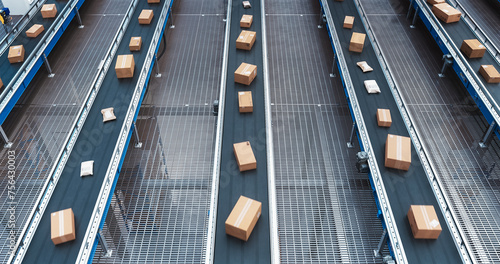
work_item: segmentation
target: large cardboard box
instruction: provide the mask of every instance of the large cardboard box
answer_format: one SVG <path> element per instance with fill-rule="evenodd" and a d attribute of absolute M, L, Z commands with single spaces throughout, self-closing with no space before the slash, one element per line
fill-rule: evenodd
<path fill-rule="evenodd" d="M 443 22 L 448 23 L 458 22 L 459 21 L 461 16 L 461 12 L 457 10 L 448 4 L 446 3 L 440 3 L 442 4 L 437 4 L 433 5 L 432 10 L 436 17 L 443 21 Z"/>
<path fill-rule="evenodd" d="M 139 24 L 150 24 L 153 18 L 154 14 L 153 15 L 153 10 L 148 9 L 144 9 L 140 14 L 139 19 L 138 17 Z"/>
<path fill-rule="evenodd" d="M 242 83 L 240 84 L 250 85 L 251 83 L 255 78 L 257 74 L 257 66 L 255 65 L 245 63 L 241 63 L 241 64 L 237 69 L 234 74 L 234 78 L 236 83 Z"/>
<path fill-rule="evenodd" d="M 148 3 L 160 3 L 160 0 L 148 0 Z"/>
<path fill-rule="evenodd" d="M 428 3 L 432 5 L 444 3 L 446 3 L 446 1 L 444 0 L 427 0 L 427 4 Z"/>
<path fill-rule="evenodd" d="M 245 28 L 250 28 L 252 24 L 253 20 L 253 16 L 251 15 L 242 15 L 240 22 L 240 27 Z"/>
<path fill-rule="evenodd" d="M 411 162 L 411 138 L 407 137 L 388 134 L 386 141 L 385 152 L 385 166 L 391 168 L 403 170 L 408 170 L 410 166 Z"/>
<path fill-rule="evenodd" d="M 40 24 L 36 24 L 26 31 L 26 33 L 27 37 L 34 38 L 35 38 L 39 35 L 44 31 L 44 26 Z"/>
<path fill-rule="evenodd" d="M 72 210 L 73 209 L 69 208 L 67 209 L 51 213 L 51 238 L 52 242 L 56 245 L 66 242 L 74 240 L 76 238 L 75 227 L 74 215 Z"/>
<path fill-rule="evenodd" d="M 252 31 L 242 30 L 239 36 L 236 41 L 236 48 L 238 49 L 247 50 L 251 50 L 255 42 L 256 38 L 256 32 Z"/>
<path fill-rule="evenodd" d="M 239 111 L 240 113 L 244 113 L 253 112 L 253 106 L 252 95 L 251 91 L 241 91 L 243 92 L 238 92 Z"/>
<path fill-rule="evenodd" d="M 345 16 L 343 27 L 343 28 L 352 29 L 355 17 L 351 16 Z"/>
<path fill-rule="evenodd" d="M 24 45 L 18 45 L 16 46 L 12 46 L 9 48 L 8 59 L 11 64 L 16 63 L 23 62 L 24 60 L 25 50 L 23 46 Z"/>
<path fill-rule="evenodd" d="M 233 148 L 236 160 L 239 167 L 240 172 L 250 170 L 256 169 L 257 167 L 257 163 L 253 152 L 249 141 L 244 141 L 246 142 L 242 142 L 233 144 Z"/>
<path fill-rule="evenodd" d="M 407 214 L 410 225 L 413 235 L 415 239 L 437 239 L 441 233 L 442 229 L 435 211 L 434 206 L 430 205 L 411 205 L 409 210 Z"/>
<path fill-rule="evenodd" d="M 500 83 L 500 74 L 493 65 L 481 65 L 479 72 L 486 80 L 487 83 Z M 0 86 L 1 88 L 1 84 Z"/>
<path fill-rule="evenodd" d="M 42 6 L 41 13 L 43 18 L 52 18 L 56 17 L 57 13 L 57 8 L 55 4 L 45 4 Z"/>
<path fill-rule="evenodd" d="M 236 204 L 228 217 L 225 222 L 225 229 L 227 234 L 245 241 L 249 241 L 248 240 L 261 214 L 262 206 L 261 202 L 248 198 L 244 196 L 240 196 Z"/>
<path fill-rule="evenodd" d="M 391 114 L 389 109 L 377 109 L 377 114 L 376 112 L 378 126 L 383 127 L 390 127 L 392 123 L 392 121 Z"/>
<path fill-rule="evenodd" d="M 135 62 L 133 57 L 134 56 L 130 54 L 128 55 L 119 55 L 116 62 L 115 69 L 118 78 L 132 78 L 134 73 L 135 66 Z"/>
<path fill-rule="evenodd" d="M 142 44 L 142 37 L 131 37 L 130 44 L 129 42 L 129 47 L 130 51 L 140 51 Z"/>
<path fill-rule="evenodd" d="M 366 34 L 353 32 L 350 42 L 349 49 L 349 51 L 361 53 L 363 49 L 366 36 Z"/>
<path fill-rule="evenodd" d="M 486 47 L 480 43 L 477 39 L 468 39 L 463 41 L 460 49 L 467 57 L 472 58 L 482 58 L 484 55 L 486 51 Z"/>

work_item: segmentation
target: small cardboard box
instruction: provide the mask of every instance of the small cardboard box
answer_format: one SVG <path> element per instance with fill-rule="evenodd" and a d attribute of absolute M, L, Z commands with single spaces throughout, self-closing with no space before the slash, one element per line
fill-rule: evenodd
<path fill-rule="evenodd" d="M 253 106 L 252 95 L 251 91 L 241 91 L 243 92 L 238 92 L 239 112 L 242 113 L 246 113 L 253 112 Z"/>
<path fill-rule="evenodd" d="M 242 30 L 239 36 L 236 41 L 236 48 L 238 49 L 247 50 L 251 50 L 255 42 L 256 38 L 256 32 L 252 31 Z"/>
<path fill-rule="evenodd" d="M 151 3 L 160 3 L 160 0 L 149 0 L 146 2 Z"/>
<path fill-rule="evenodd" d="M 477 39 L 468 39 L 463 41 L 460 49 L 467 57 L 472 58 L 482 58 L 484 55 L 486 51 L 486 47 L 480 43 Z"/>
<path fill-rule="evenodd" d="M 493 65 L 481 65 L 479 72 L 486 80 L 487 83 L 500 83 L 500 74 Z M 0 86 L 1 88 L 1 84 Z"/>
<path fill-rule="evenodd" d="M 262 206 L 261 202 L 248 198 L 244 196 L 240 196 L 236 204 L 228 217 L 225 222 L 225 229 L 227 234 L 245 241 L 249 241 L 248 240 L 261 214 Z"/>
<path fill-rule="evenodd" d="M 115 69 L 118 78 L 132 78 L 134 73 L 135 64 L 134 60 L 133 55 L 129 54 L 130 55 L 119 55 L 116 62 Z"/>
<path fill-rule="evenodd" d="M 241 63 L 241 64 L 237 69 L 234 74 L 234 78 L 236 83 L 240 83 L 246 85 L 250 85 L 255 78 L 257 74 L 257 66 L 255 65 L 245 63 Z"/>
<path fill-rule="evenodd" d="M 153 15 L 153 10 L 148 9 L 144 9 L 140 14 L 139 19 L 138 17 L 139 24 L 143 24 L 145 25 L 150 24 L 153 18 L 154 14 Z"/>
<path fill-rule="evenodd" d="M 353 32 L 350 42 L 349 49 L 349 51 L 361 53 L 363 49 L 366 36 L 366 34 Z"/>
<path fill-rule="evenodd" d="M 461 12 L 450 6 L 449 4 L 445 3 L 440 3 L 442 4 L 437 4 L 433 5 L 432 10 L 436 17 L 440 19 L 442 21 L 446 23 L 450 23 L 457 22 L 459 21 L 461 16 Z"/>
<path fill-rule="evenodd" d="M 444 3 L 446 3 L 446 1 L 444 0 L 427 0 L 427 4 L 428 3 L 432 5 Z"/>
<path fill-rule="evenodd" d="M 43 18 L 52 18 L 56 17 L 57 13 L 57 8 L 55 4 L 45 4 L 42 6 L 41 13 Z"/>
<path fill-rule="evenodd" d="M 352 29 L 355 17 L 351 16 L 345 16 L 343 27 L 343 28 Z"/>
<path fill-rule="evenodd" d="M 250 170 L 256 169 L 257 167 L 257 163 L 253 152 L 249 141 L 244 141 L 246 142 L 242 142 L 233 144 L 233 148 L 235 156 L 236 159 L 239 167 L 240 172 Z"/>
<path fill-rule="evenodd" d="M 411 138 L 407 137 L 388 134 L 386 141 L 385 152 L 385 166 L 391 168 L 403 170 L 407 171 L 411 164 Z"/>
<path fill-rule="evenodd" d="M 72 210 L 73 209 L 69 208 L 67 209 L 51 213 L 51 239 L 55 246 L 56 245 L 76 239 L 75 226 L 74 215 Z"/>
<path fill-rule="evenodd" d="M 437 239 L 442 231 L 437 215 L 435 211 L 434 206 L 430 205 L 411 205 L 409 210 L 407 214 L 410 225 L 413 235 L 415 239 Z"/>
<path fill-rule="evenodd" d="M 391 114 L 389 109 L 377 109 L 377 114 L 376 112 L 378 126 L 383 127 L 390 127 L 392 123 L 392 121 Z"/>
<path fill-rule="evenodd" d="M 35 38 L 41 34 L 44 30 L 44 26 L 40 24 L 36 24 L 26 31 L 26 33 L 27 37 L 34 38 Z"/>
<path fill-rule="evenodd" d="M 3 83 L 0 77 L 0 89 L 3 85 Z"/>
<path fill-rule="evenodd" d="M 253 16 L 251 15 L 242 15 L 242 17 L 240 21 L 240 27 L 245 28 L 250 28 L 252 24 L 253 20 Z"/>
<path fill-rule="evenodd" d="M 130 44 L 129 42 L 129 47 L 130 51 L 140 51 L 142 44 L 142 37 L 131 37 Z"/>
<path fill-rule="evenodd" d="M 8 59 L 11 64 L 16 63 L 23 62 L 24 60 L 25 50 L 23 46 L 24 45 L 18 45 L 16 46 L 12 46 L 9 48 Z"/>

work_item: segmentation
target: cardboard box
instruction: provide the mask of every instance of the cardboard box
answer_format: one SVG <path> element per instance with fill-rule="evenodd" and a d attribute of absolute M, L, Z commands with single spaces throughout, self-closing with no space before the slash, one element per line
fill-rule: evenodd
<path fill-rule="evenodd" d="M 363 49 L 366 36 L 366 34 L 353 32 L 350 42 L 349 49 L 349 51 L 361 53 Z"/>
<path fill-rule="evenodd" d="M 463 41 L 460 49 L 467 57 L 472 58 L 482 58 L 484 55 L 486 51 L 486 47 L 480 43 L 477 39 L 468 39 Z"/>
<path fill-rule="evenodd" d="M 343 27 L 343 28 L 352 29 L 354 21 L 355 18 L 352 16 L 345 16 Z"/>
<path fill-rule="evenodd" d="M 245 63 L 241 63 L 241 64 L 237 69 L 234 74 L 234 78 L 236 83 L 242 83 L 240 84 L 250 85 L 251 83 L 255 78 L 257 74 L 257 66 L 255 65 Z"/>
<path fill-rule="evenodd" d="M 225 222 L 225 229 L 227 234 L 245 241 L 249 241 L 248 240 L 261 214 L 262 206 L 261 202 L 248 198 L 244 196 L 240 196 L 236 204 L 228 217 Z"/>
<path fill-rule="evenodd" d="M 450 6 L 450 5 L 446 3 L 442 3 L 440 4 L 436 4 L 432 7 L 432 11 L 435 15 L 437 18 L 446 23 L 450 23 L 457 22 L 459 21 L 461 16 L 461 12 Z"/>
<path fill-rule="evenodd" d="M 116 62 L 115 69 L 118 78 L 132 78 L 134 73 L 135 64 L 134 60 L 133 55 L 129 54 L 130 55 L 119 55 Z"/>
<path fill-rule="evenodd" d="M 390 127 L 392 123 L 392 121 L 391 114 L 389 109 L 377 109 L 377 114 L 376 112 L 378 126 L 383 127 Z"/>
<path fill-rule="evenodd" d="M 41 13 L 43 18 L 55 18 L 57 14 L 57 8 L 55 4 L 45 4 L 42 6 Z"/>
<path fill-rule="evenodd" d="M 160 3 L 160 0 L 148 0 L 148 3 Z"/>
<path fill-rule="evenodd" d="M 129 46 L 130 51 L 140 51 L 142 44 L 142 37 L 132 37 L 130 41 Z"/>
<path fill-rule="evenodd" d="M 249 1 L 242 1 L 242 4 L 245 10 L 246 9 L 251 8 L 251 5 Z"/>
<path fill-rule="evenodd" d="M 242 30 L 239 36 L 236 41 L 236 48 L 238 49 L 247 50 L 251 50 L 255 42 L 256 38 L 256 32 L 252 31 Z"/>
<path fill-rule="evenodd" d="M 251 15 L 243 15 L 240 21 L 240 27 L 245 28 L 250 28 L 252 24 L 253 20 L 253 16 Z"/>
<path fill-rule="evenodd" d="M 479 72 L 486 80 L 487 83 L 500 83 L 500 74 L 493 65 L 481 65 Z M 1 84 L 0 86 L 1 88 Z"/>
<path fill-rule="evenodd" d="M 246 142 L 242 142 L 233 144 L 233 148 L 235 156 L 236 159 L 239 167 L 240 172 L 250 170 L 256 169 L 257 167 L 257 163 L 253 152 L 249 141 L 244 141 Z"/>
<path fill-rule="evenodd" d="M 26 31 L 26 33 L 27 37 L 34 38 L 35 38 L 39 35 L 44 31 L 44 29 L 43 25 L 39 24 L 36 24 Z"/>
<path fill-rule="evenodd" d="M 403 170 L 407 171 L 409 169 L 411 162 L 411 138 L 407 137 L 388 134 L 386 141 L 385 152 L 385 166 L 391 168 Z"/>
<path fill-rule="evenodd" d="M 0 89 L 3 85 L 3 83 L 0 77 Z"/>
<path fill-rule="evenodd" d="M 428 3 L 432 5 L 444 3 L 446 3 L 446 1 L 444 0 L 427 0 L 427 4 Z"/>
<path fill-rule="evenodd" d="M 244 113 L 253 112 L 253 106 L 252 95 L 251 91 L 241 91 L 243 92 L 238 92 L 239 111 L 240 113 Z"/>
<path fill-rule="evenodd" d="M 67 209 L 51 213 L 51 239 L 55 246 L 56 245 L 76 239 L 75 226 L 74 215 L 72 210 L 73 209 L 69 208 Z"/>
<path fill-rule="evenodd" d="M 16 46 L 12 46 L 9 48 L 8 59 L 11 64 L 16 63 L 23 62 L 24 60 L 25 50 L 23 46 L 24 45 L 18 45 Z"/>
<path fill-rule="evenodd" d="M 409 210 L 407 214 L 410 225 L 413 235 L 415 239 L 437 239 L 442 231 L 437 215 L 435 211 L 434 206 L 430 205 L 411 205 Z"/>
<path fill-rule="evenodd" d="M 153 10 L 145 9 L 140 13 L 139 19 L 138 17 L 139 24 L 150 24 L 153 18 L 154 14 L 153 15 Z"/>

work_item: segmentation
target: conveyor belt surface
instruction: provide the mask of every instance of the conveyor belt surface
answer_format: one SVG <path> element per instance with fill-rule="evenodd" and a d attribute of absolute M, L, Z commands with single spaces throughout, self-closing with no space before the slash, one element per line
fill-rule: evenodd
<path fill-rule="evenodd" d="M 353 32 L 366 33 L 354 3 L 349 1 L 340 2 L 329 0 L 328 4 L 343 51 L 352 82 L 355 88 L 359 104 L 378 165 L 392 209 L 406 255 L 409 263 L 458 263 L 462 261 L 453 239 L 447 226 L 421 163 L 412 144 L 412 163 L 408 172 L 390 169 L 384 166 L 385 144 L 388 133 L 404 136 L 409 136 L 407 129 L 403 120 L 368 37 L 365 42 L 363 53 L 352 53 L 348 51 L 349 43 Z M 417 240 L 413 238 L 406 214 L 411 204 L 433 205 L 436 210 L 439 220 L 444 228 L 438 240 Z M 378 127 L 375 114 L 377 108 L 386 108 L 391 110 L 392 124 L 389 129 Z M 364 88 L 363 80 L 376 79 L 381 90 L 381 94 L 368 94 Z M 354 16 L 356 21 L 352 30 L 343 29 L 343 20 L 346 15 Z M 366 61 L 374 70 L 364 75 L 355 63 L 359 61 Z"/>
<path fill-rule="evenodd" d="M 0 153 L 0 175 L 7 175 L 9 158 L 8 151 L 15 151 L 16 201 L 16 225 L 14 229 L 8 228 L 6 223 L 9 215 L 5 213 L 0 216 L 1 221 L 0 236 L 0 263 L 6 263 L 9 257 L 10 231 L 14 230 L 19 235 L 27 220 L 55 160 L 69 132 L 71 124 L 77 115 L 90 86 L 90 82 L 120 23 L 123 18 L 123 13 L 131 2 L 120 0 L 107 0 L 103 1 L 88 1 L 80 8 L 80 13 L 85 24 L 85 28 L 79 29 L 76 21 L 71 22 L 49 57 L 52 69 L 57 74 L 52 78 L 48 78 L 45 69 L 39 71 L 22 97 L 3 126 L 10 140 L 14 143 L 11 149 L 3 149 Z M 8 177 L 0 177 L 0 187 L 1 192 L 0 200 L 7 201 L 7 195 Z M 0 212 L 7 212 L 8 204 L 0 203 Z M 119 4 L 124 2 L 128 2 L 127 7 Z"/>
<path fill-rule="evenodd" d="M 266 151 L 264 93 L 264 83 L 261 28 L 262 24 L 260 1 L 251 1 L 252 8 L 248 9 L 243 8 L 241 1 L 237 0 L 231 0 L 232 5 L 230 29 L 229 48 L 227 67 L 227 79 L 224 112 L 224 122 L 222 138 L 220 179 L 217 212 L 217 219 L 215 241 L 214 263 L 270 263 L 270 249 L 267 166 Z M 244 242 L 225 233 L 225 221 L 241 194 L 262 203 L 262 213 L 248 241 Z M 257 163 L 257 169 L 241 173 L 238 169 L 233 150 L 233 144 L 244 141 L 250 141 Z M 253 22 L 250 30 L 257 32 L 256 41 L 251 51 L 236 50 L 235 44 L 241 30 L 239 24 L 242 14 L 253 14 Z M 257 76 L 249 86 L 234 83 L 234 72 L 243 61 L 257 66 Z M 252 91 L 253 101 L 253 113 L 245 114 L 240 114 L 238 110 L 237 91 Z"/>
<path fill-rule="evenodd" d="M 483 0 L 479 1 L 467 0 L 460 0 L 457 2 L 460 2 L 470 15 L 487 35 L 497 48 L 500 48 L 500 1 L 496 0 Z"/>
<path fill-rule="evenodd" d="M 79 252 L 92 213 L 119 135 L 134 91 L 139 78 L 139 73 L 143 65 L 163 6 L 167 1 L 163 1 L 159 4 L 149 4 L 145 1 L 138 1 L 132 20 L 124 34 L 108 72 L 102 83 L 102 87 L 96 97 L 66 165 L 63 170 L 59 180 L 45 211 L 24 258 L 23 263 L 69 263 L 75 261 Z M 50 213 L 67 208 L 72 208 L 75 216 L 76 240 L 56 246 L 50 241 Z M 116 62 L 116 55 L 125 54 L 131 54 L 128 44 L 131 37 L 140 35 L 143 39 L 141 51 L 133 52 L 135 63 L 135 73 L 133 78 L 125 79 L 117 79 L 116 74 L 113 68 Z M 79 176 L 80 163 L 87 160 L 94 160 L 94 175 L 83 178 Z M 155 14 L 150 25 L 139 25 L 137 19 L 143 9 L 151 9 Z M 103 124 L 101 109 L 113 107 L 117 120 Z"/>

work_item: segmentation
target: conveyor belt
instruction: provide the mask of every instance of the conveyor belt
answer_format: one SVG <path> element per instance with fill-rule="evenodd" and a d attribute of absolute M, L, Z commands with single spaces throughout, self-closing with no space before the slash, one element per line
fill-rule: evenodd
<path fill-rule="evenodd" d="M 92 108 L 87 110 L 86 120 L 81 125 L 81 130 L 79 136 L 76 140 L 73 151 L 69 154 L 68 161 L 62 172 L 38 223 L 38 227 L 32 235 L 31 241 L 22 259 L 23 263 L 66 263 L 75 261 L 83 248 L 90 250 L 94 241 L 90 241 L 90 249 L 88 244 L 82 245 L 88 227 L 94 223 L 89 221 L 94 212 L 95 205 L 101 201 L 96 201 L 101 192 L 101 187 L 106 184 L 104 180 L 108 170 L 108 166 L 114 154 L 118 139 L 122 133 L 122 125 L 126 122 L 125 117 L 135 113 L 128 113 L 129 105 L 137 102 L 131 100 L 136 93 L 136 86 L 144 82 L 144 78 L 149 77 L 143 75 L 143 65 L 147 65 L 146 59 L 151 49 L 156 50 L 156 46 L 150 47 L 153 35 L 158 34 L 157 29 L 165 24 L 156 26 L 160 19 L 160 15 L 171 2 L 163 1 L 159 4 L 149 4 L 145 1 L 138 1 L 130 23 L 123 35 L 123 38 L 114 55 L 131 53 L 128 46 L 130 38 L 134 36 L 143 36 L 143 45 L 141 51 L 134 53 L 135 67 L 136 71 L 133 78 L 127 79 L 117 79 L 112 67 L 102 81 L 102 88 L 94 98 Z M 66 208 L 72 208 L 75 215 L 76 240 L 56 246 L 50 242 L 50 213 Z M 93 176 L 83 178 L 79 176 L 80 161 L 95 160 Z M 143 9 L 152 9 L 155 15 L 150 25 L 138 25 L 137 18 Z M 108 123 L 103 123 L 100 110 L 108 107 L 113 107 L 118 120 Z M 89 253 L 83 253 L 82 258 L 89 258 Z M 116 55 L 110 64 L 115 65 Z"/>
<path fill-rule="evenodd" d="M 457 0 L 466 9 L 469 14 L 489 37 L 496 47 L 500 47 L 500 1 L 496 0 L 483 0 L 479 1 L 469 0 Z M 492 1 L 499 1 L 495 3 Z"/>
<path fill-rule="evenodd" d="M 351 81 L 354 86 L 359 108 L 363 116 L 365 128 L 372 147 L 372 157 L 376 157 L 378 166 L 391 206 L 395 221 L 408 263 L 460 263 L 462 260 L 442 214 L 440 208 L 415 148 L 412 144 L 412 164 L 408 172 L 390 169 L 384 166 L 385 142 L 388 133 L 405 136 L 409 136 L 405 122 L 401 116 L 380 64 L 368 38 L 366 40 L 362 53 L 349 53 L 348 48 L 352 32 L 366 33 L 354 2 L 347 1 L 339 2 L 327 0 L 329 8 L 325 7 L 325 12 L 330 11 L 337 32 L 332 34 L 337 36 L 342 46 L 342 50 Z M 413 238 L 406 214 L 411 204 L 422 204 L 433 205 L 436 209 L 439 220 L 444 228 L 438 240 L 417 240 Z M 391 110 L 392 124 L 389 129 L 378 127 L 374 113 L 377 108 L 386 108 Z M 381 94 L 367 94 L 362 81 L 372 79 L 376 80 L 381 90 Z M 343 29 L 343 18 L 347 15 L 354 16 L 356 21 L 352 30 Z M 355 63 L 364 60 L 375 70 L 364 75 Z"/>
<path fill-rule="evenodd" d="M 262 32 L 261 1 L 252 1 L 251 9 L 244 9 L 240 0 L 229 0 L 230 18 L 227 25 L 230 29 L 227 63 L 227 74 L 224 107 L 224 121 L 220 157 L 220 175 L 218 195 L 216 230 L 215 234 L 215 246 L 213 259 L 214 263 L 269 263 L 271 259 L 269 219 L 268 190 L 266 147 L 266 139 L 264 81 Z M 225 233 L 225 221 L 241 194 L 256 200 L 262 202 L 262 213 L 248 241 L 244 242 Z M 243 142 L 250 141 L 257 163 L 257 169 L 241 173 L 238 169 L 233 150 L 233 143 Z M 242 14 L 254 15 L 251 30 L 256 32 L 257 39 L 251 51 L 236 50 L 235 45 L 241 30 L 239 24 Z M 249 86 L 234 83 L 234 72 L 242 62 L 257 65 L 257 76 Z M 247 114 L 239 114 L 238 105 L 237 91 L 252 91 L 253 101 L 253 113 Z"/>

